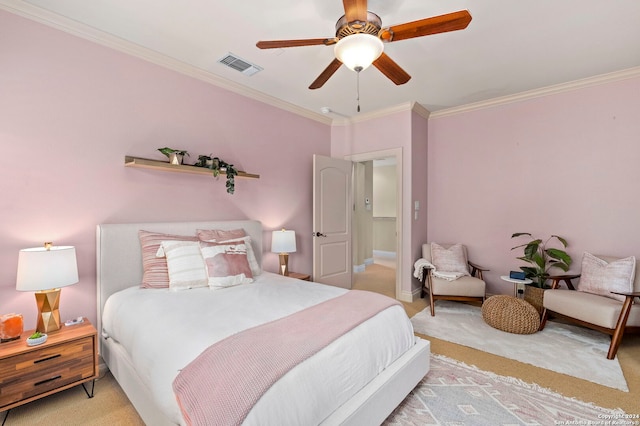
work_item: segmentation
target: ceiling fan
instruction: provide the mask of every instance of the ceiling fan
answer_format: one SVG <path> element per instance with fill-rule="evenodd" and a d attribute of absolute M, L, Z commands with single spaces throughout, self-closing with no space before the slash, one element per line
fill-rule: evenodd
<path fill-rule="evenodd" d="M 378 15 L 367 10 L 367 0 L 343 0 L 345 14 L 336 23 L 336 37 L 309 39 L 261 41 L 257 42 L 256 46 L 261 49 L 283 48 L 316 45 L 335 45 L 334 50 L 336 57 L 309 87 L 309 89 L 317 89 L 323 86 L 334 73 L 338 70 L 343 63 L 349 68 L 358 73 L 372 64 L 388 78 L 398 86 L 409 81 L 411 76 L 405 71 L 384 52 L 384 43 L 392 42 L 446 32 L 460 30 L 466 28 L 472 19 L 467 9 L 443 15 L 436 16 L 394 26 L 383 28 L 381 19 Z"/>

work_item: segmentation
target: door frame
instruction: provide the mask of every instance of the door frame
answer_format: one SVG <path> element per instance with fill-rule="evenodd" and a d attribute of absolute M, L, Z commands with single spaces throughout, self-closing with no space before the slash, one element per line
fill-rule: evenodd
<path fill-rule="evenodd" d="M 403 184 L 402 151 L 402 147 L 343 156 L 345 160 L 349 160 L 353 162 L 361 162 L 370 161 L 383 158 L 395 157 L 396 163 L 396 256 L 396 273 L 395 298 L 401 301 L 402 289 L 402 275 L 400 272 L 403 254 L 402 251 L 403 237 L 402 230 L 403 216 L 402 212 L 403 200 Z"/>

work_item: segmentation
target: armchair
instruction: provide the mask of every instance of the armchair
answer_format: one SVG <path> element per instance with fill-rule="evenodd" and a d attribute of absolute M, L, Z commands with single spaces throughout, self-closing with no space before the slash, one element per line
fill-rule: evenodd
<path fill-rule="evenodd" d="M 486 285 L 483 279 L 483 272 L 488 271 L 473 263 L 468 260 L 466 246 L 459 244 L 444 244 L 428 243 L 422 245 L 422 258 L 415 263 L 416 269 L 414 275 L 420 279 L 422 285 L 421 290 L 421 298 L 425 298 L 425 293 L 429 294 L 431 316 L 435 316 L 435 300 L 472 301 L 484 302 Z"/>
<path fill-rule="evenodd" d="M 608 334 L 612 336 L 607 359 L 614 359 L 625 332 L 640 332 L 640 305 L 633 303 L 634 298 L 640 298 L 640 278 L 636 270 L 635 257 L 622 259 L 606 256 L 594 256 L 585 252 L 583 259 L 581 275 L 567 275 L 552 277 L 552 288 L 545 291 L 543 301 L 543 312 L 539 330 L 543 330 L 550 315 Z M 580 278 L 577 288 L 571 281 Z M 566 283 L 567 289 L 560 288 L 561 282 Z"/>

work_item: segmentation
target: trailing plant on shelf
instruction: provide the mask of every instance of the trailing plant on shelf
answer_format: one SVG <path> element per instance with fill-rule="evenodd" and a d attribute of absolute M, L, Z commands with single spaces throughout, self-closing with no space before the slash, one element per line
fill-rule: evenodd
<path fill-rule="evenodd" d="M 533 281 L 532 285 L 539 288 L 549 288 L 546 282 L 550 275 L 548 271 L 552 268 L 558 268 L 567 273 L 572 262 L 572 258 L 563 249 L 555 248 L 548 248 L 547 244 L 553 239 L 557 240 L 565 249 L 568 244 L 564 238 L 557 235 L 552 235 L 546 240 L 535 238 L 529 233 L 514 233 L 510 238 L 516 238 L 522 236 L 527 236 L 531 238 L 529 242 L 512 248 L 511 250 L 517 249 L 523 247 L 524 252 L 522 257 L 517 257 L 533 266 L 523 266 L 519 268 L 525 273 L 525 277 Z"/>
<path fill-rule="evenodd" d="M 220 174 L 222 172 L 226 174 L 226 191 L 230 194 L 234 194 L 235 190 L 235 177 L 238 173 L 237 169 L 233 165 L 222 160 L 218 157 L 214 157 L 203 155 L 199 155 L 198 160 L 195 164 L 195 166 L 208 168 L 212 170 L 213 176 L 217 178 Z"/>

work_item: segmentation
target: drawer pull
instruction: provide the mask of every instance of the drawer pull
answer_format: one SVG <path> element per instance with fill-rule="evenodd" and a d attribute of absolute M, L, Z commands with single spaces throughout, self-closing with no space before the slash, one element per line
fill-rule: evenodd
<path fill-rule="evenodd" d="M 61 354 L 58 354 L 45 358 L 37 360 L 34 361 L 34 365 L 35 364 L 42 362 L 43 362 L 57 358 L 61 356 Z"/>
<path fill-rule="evenodd" d="M 58 379 L 61 378 L 61 375 L 60 375 L 44 380 L 40 381 L 35 383 L 34 386 L 38 386 L 44 384 Z"/>

